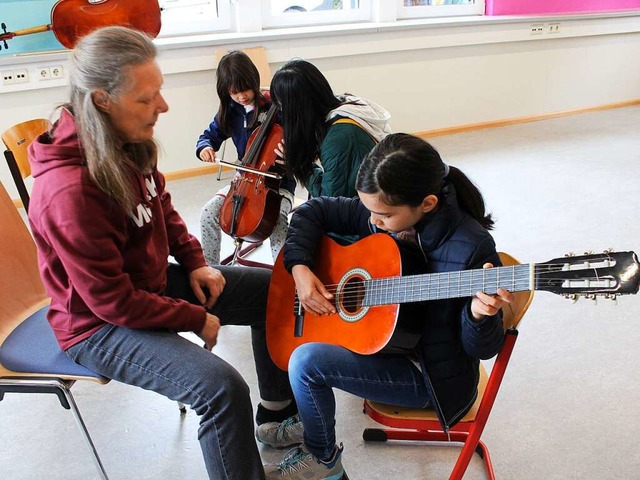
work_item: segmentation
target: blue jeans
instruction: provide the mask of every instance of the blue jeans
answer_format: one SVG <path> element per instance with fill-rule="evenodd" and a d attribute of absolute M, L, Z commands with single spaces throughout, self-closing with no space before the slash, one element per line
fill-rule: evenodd
<path fill-rule="evenodd" d="M 338 346 L 319 343 L 307 343 L 296 348 L 289 361 L 289 376 L 301 419 L 304 426 L 304 442 L 310 452 L 320 459 L 328 459 L 332 454 L 336 445 L 335 430 L 335 417 L 336 403 L 332 388 L 337 388 L 360 397 L 388 404 L 411 407 L 425 407 L 430 405 L 422 373 L 406 356 L 386 354 L 360 355 Z"/>
<path fill-rule="evenodd" d="M 229 364 L 212 353 L 171 331 L 153 330 L 135 330 L 113 325 L 106 325 L 89 338 L 69 348 L 67 352 L 75 361 L 111 379 L 157 392 L 169 398 L 189 405 L 201 417 L 198 435 L 209 478 L 245 480 L 264 479 L 264 472 L 254 436 L 253 415 L 248 386 L 239 373 Z M 233 267 L 219 267 L 226 279 L 225 289 L 210 312 L 220 317 L 222 325 L 250 325 L 252 329 L 252 340 L 261 396 L 264 400 L 284 400 L 292 398 L 287 374 L 276 367 L 269 357 L 266 345 L 264 325 L 267 293 L 270 276 L 269 270 Z M 164 295 L 197 303 L 189 285 L 187 273 L 178 265 L 171 265 L 167 271 L 168 285 Z"/>

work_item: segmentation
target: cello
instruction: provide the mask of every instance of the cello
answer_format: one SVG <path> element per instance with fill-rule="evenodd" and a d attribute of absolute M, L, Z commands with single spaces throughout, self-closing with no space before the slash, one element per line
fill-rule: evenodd
<path fill-rule="evenodd" d="M 4 49 L 8 48 L 6 41 L 18 36 L 44 32 L 51 30 L 59 42 L 68 49 L 72 49 L 80 38 L 88 33 L 101 27 L 117 25 L 132 28 L 144 32 L 154 39 L 158 34 L 161 27 L 160 8 L 157 0 L 59 0 L 53 6 L 51 12 L 51 24 L 43 25 L 10 32 L 6 32 L 6 26 L 3 22 L 1 26 L 3 31 L 0 35 L 0 41 L 4 43 Z"/>
<path fill-rule="evenodd" d="M 220 163 L 231 166 L 239 171 L 231 184 L 220 211 L 220 226 L 224 232 L 236 239 L 253 243 L 264 241 L 270 236 L 278 220 L 281 200 L 279 189 L 284 169 L 283 164 L 277 160 L 274 150 L 283 138 L 283 128 L 274 121 L 278 108 L 273 104 L 267 113 L 265 121 L 249 136 L 247 153 L 240 165 L 221 160 Z"/>

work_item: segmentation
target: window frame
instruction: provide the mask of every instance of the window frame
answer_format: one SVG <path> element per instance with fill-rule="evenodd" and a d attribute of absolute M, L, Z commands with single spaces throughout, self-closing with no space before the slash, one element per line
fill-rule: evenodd
<path fill-rule="evenodd" d="M 230 31 L 232 27 L 231 20 L 231 10 L 229 0 L 160 0 L 162 25 L 158 38 L 162 38 L 195 35 L 197 34 Z M 189 10 L 205 4 L 210 4 L 213 9 L 212 13 L 196 19 Z M 166 3 L 172 4 L 169 8 L 166 8 Z M 182 8 L 186 9 L 181 12 Z"/>
<path fill-rule="evenodd" d="M 474 0 L 474 4 L 456 5 L 435 5 L 413 6 L 404 6 L 404 0 L 396 0 L 397 6 L 397 20 L 401 20 L 421 18 L 462 16 L 485 15 L 485 0 Z"/>
<path fill-rule="evenodd" d="M 275 15 L 271 14 L 272 4 L 272 0 L 261 1 L 262 9 L 262 27 L 265 29 L 271 29 L 297 27 L 336 24 L 367 22 L 372 21 L 372 0 L 357 0 L 359 4 L 358 8 L 350 9 L 297 12 L 283 13 Z M 345 3 L 351 0 L 343 0 Z M 295 0 L 291 1 L 295 4 Z"/>

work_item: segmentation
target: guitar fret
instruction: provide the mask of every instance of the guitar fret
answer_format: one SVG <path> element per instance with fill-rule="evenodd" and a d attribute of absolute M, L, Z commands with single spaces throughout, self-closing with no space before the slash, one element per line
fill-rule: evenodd
<path fill-rule="evenodd" d="M 481 291 L 490 294 L 495 294 L 499 288 L 517 292 L 531 289 L 531 264 L 451 272 L 443 272 L 428 274 L 413 275 L 405 277 L 393 277 L 369 280 L 365 282 L 365 288 L 364 305 L 379 305 L 456 298 L 470 297 Z"/>

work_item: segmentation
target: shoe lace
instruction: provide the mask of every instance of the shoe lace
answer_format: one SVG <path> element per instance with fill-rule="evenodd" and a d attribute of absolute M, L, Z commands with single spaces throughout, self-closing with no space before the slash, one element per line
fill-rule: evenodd
<path fill-rule="evenodd" d="M 288 436 L 288 431 L 289 427 L 300 421 L 297 415 L 295 415 L 288 418 L 281 422 L 277 429 L 276 434 L 276 438 L 283 439 Z"/>
<path fill-rule="evenodd" d="M 308 467 L 307 461 L 311 455 L 310 453 L 305 451 L 299 446 L 297 446 L 288 451 L 281 462 L 277 466 L 282 473 L 291 473 L 296 472 Z"/>

